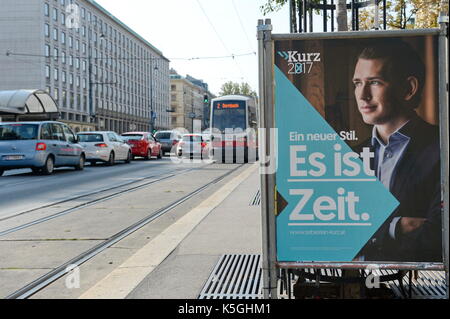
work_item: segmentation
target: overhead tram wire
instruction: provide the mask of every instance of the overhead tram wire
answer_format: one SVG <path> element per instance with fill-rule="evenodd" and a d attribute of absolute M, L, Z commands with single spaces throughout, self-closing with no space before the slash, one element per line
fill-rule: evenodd
<path fill-rule="evenodd" d="M 244 33 L 249 45 L 249 47 L 254 53 L 256 56 L 256 53 L 252 44 L 248 35 L 248 34 L 245 29 L 241 18 L 238 11 L 234 0 L 232 0 L 232 4 L 237 17 L 239 21 L 241 27 Z"/>
<path fill-rule="evenodd" d="M 209 18 L 209 17 L 203 7 L 200 2 L 200 0 L 197 0 L 197 2 L 202 11 L 210 25 L 216 34 L 223 46 L 229 54 L 231 54 L 232 57 L 234 62 L 237 67 L 243 78 L 246 78 L 241 68 L 235 59 L 235 57 L 228 48 L 225 44 L 220 35 L 217 31 L 216 29 Z"/>
<path fill-rule="evenodd" d="M 253 52 L 247 52 L 249 53 L 238 54 L 234 54 L 223 56 L 196 57 L 176 58 L 166 58 L 171 61 L 174 60 L 182 60 L 191 61 L 196 60 L 219 59 L 232 58 L 234 59 L 240 57 L 254 55 L 257 53 Z M 34 54 L 20 53 L 16 53 L 9 51 L 6 54 L 6 56 L 16 57 L 14 56 L 45 58 L 61 58 L 64 56 L 60 56 L 48 55 L 50 56 Z M 163 58 L 122 58 L 109 57 L 105 58 L 94 58 L 100 60 L 104 59 L 125 60 L 148 60 L 165 59 Z M 85 56 L 73 56 L 73 58 L 78 58 L 82 59 L 85 58 L 89 58 Z"/>

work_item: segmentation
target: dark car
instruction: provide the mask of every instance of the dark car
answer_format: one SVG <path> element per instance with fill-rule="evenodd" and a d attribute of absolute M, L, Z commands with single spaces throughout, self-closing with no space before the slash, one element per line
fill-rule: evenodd
<path fill-rule="evenodd" d="M 83 170 L 86 158 L 83 147 L 78 143 L 78 139 L 69 127 L 63 123 L 51 121 L 46 121 L 42 122 L 12 122 L 0 123 L 0 177 L 5 170 L 24 168 L 30 168 L 35 172 L 41 172 L 49 176 L 53 171 L 55 167 L 72 166 L 78 170 Z"/>
<path fill-rule="evenodd" d="M 164 154 L 167 153 L 173 152 L 175 153 L 178 143 L 180 142 L 182 138 L 182 134 L 176 131 L 172 130 L 173 131 L 160 131 L 155 134 L 155 136 L 160 142 L 162 146 L 162 150 Z"/>
<path fill-rule="evenodd" d="M 148 160 L 153 156 L 155 156 L 159 159 L 162 158 L 163 151 L 161 145 L 150 132 L 129 132 L 121 134 L 121 135 L 126 142 L 131 146 L 132 156 L 135 157 L 143 157 Z"/>

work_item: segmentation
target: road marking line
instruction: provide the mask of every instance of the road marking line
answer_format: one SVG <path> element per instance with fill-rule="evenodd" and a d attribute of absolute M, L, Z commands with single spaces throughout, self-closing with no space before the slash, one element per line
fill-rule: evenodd
<path fill-rule="evenodd" d="M 171 254 L 177 247 L 206 216 L 223 201 L 246 179 L 255 171 L 259 164 L 255 163 L 238 175 L 208 198 L 201 203 L 176 222 L 170 226 L 146 245 L 139 250 L 108 275 L 80 296 L 79 299 L 123 299 L 137 287 L 145 278 L 149 274 Z"/>

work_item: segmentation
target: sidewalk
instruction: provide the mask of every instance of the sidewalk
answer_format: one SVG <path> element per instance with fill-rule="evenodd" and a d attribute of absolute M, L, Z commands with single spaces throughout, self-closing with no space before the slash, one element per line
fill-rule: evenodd
<path fill-rule="evenodd" d="M 260 178 L 256 163 L 242 171 L 240 175 L 225 185 L 187 215 L 185 219 L 181 220 L 173 225 L 164 233 L 127 260 L 115 271 L 109 275 L 81 296 L 81 298 L 177 299 L 196 299 L 220 258 L 223 254 L 261 254 L 261 226 L 260 207 L 249 205 L 258 190 Z"/>

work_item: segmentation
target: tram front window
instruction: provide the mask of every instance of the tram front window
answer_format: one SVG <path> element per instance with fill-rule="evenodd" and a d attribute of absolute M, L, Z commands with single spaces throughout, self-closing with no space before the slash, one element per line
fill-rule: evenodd
<path fill-rule="evenodd" d="M 247 127 L 246 123 L 245 102 L 241 101 L 233 101 L 231 102 L 215 102 L 213 112 L 213 120 L 212 127 L 223 132 L 227 129 L 240 129 L 245 130 Z"/>

